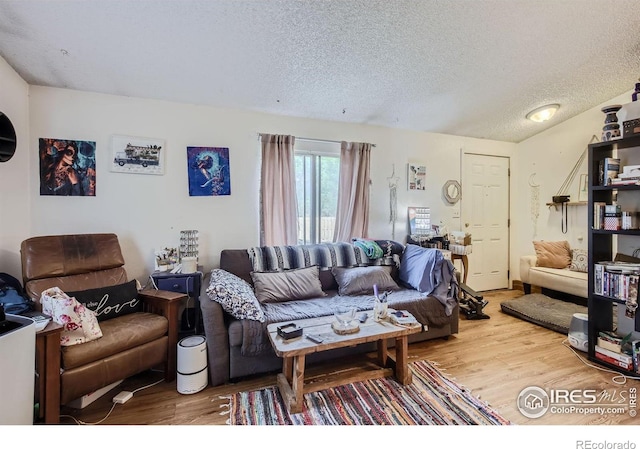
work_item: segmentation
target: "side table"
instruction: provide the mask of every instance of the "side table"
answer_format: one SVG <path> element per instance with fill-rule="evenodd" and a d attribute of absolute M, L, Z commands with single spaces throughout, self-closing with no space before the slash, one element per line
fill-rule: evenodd
<path fill-rule="evenodd" d="M 39 418 L 44 420 L 46 424 L 58 424 L 60 412 L 59 408 L 60 400 L 60 368 L 61 364 L 60 355 L 60 335 L 63 329 L 61 325 L 51 321 L 44 329 L 36 333 L 36 365 L 37 381 L 36 388 L 37 400 L 39 403 Z"/>
<path fill-rule="evenodd" d="M 187 294 L 187 307 L 190 298 L 194 298 L 195 317 L 193 327 L 195 334 L 200 334 L 203 330 L 201 324 L 200 293 L 203 276 L 203 272 L 199 271 L 191 273 L 175 273 L 155 271 L 150 275 L 157 289 Z M 183 329 L 184 322 L 179 328 Z"/>

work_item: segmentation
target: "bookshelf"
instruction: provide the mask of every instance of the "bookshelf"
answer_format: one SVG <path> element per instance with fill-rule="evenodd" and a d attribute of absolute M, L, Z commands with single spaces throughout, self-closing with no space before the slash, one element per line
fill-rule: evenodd
<path fill-rule="evenodd" d="M 593 362 L 632 376 L 633 372 L 596 358 L 596 343 L 600 332 L 615 330 L 615 327 L 620 325 L 618 318 L 617 307 L 625 307 L 626 300 L 607 295 L 599 294 L 595 290 L 595 265 L 601 262 L 613 261 L 618 253 L 632 255 L 628 248 L 640 248 L 640 229 L 599 229 L 595 217 L 595 207 L 598 203 L 615 204 L 624 204 L 637 210 L 640 203 L 640 185 L 601 185 L 600 168 L 601 162 L 608 158 L 621 158 L 621 165 L 640 162 L 640 135 L 615 140 L 590 144 L 588 150 L 588 178 L 589 182 L 588 195 L 588 332 L 588 358 Z M 640 331 L 640 309 L 628 324 L 637 335 Z"/>

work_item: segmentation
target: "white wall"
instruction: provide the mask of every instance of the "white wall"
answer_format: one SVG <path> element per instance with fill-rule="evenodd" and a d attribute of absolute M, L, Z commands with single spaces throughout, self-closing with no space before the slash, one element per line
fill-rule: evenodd
<path fill-rule="evenodd" d="M 372 154 L 372 171 L 370 237 L 390 238 L 388 178 L 395 163 L 395 174 L 400 177 L 398 193 L 398 215 L 395 240 L 404 241 L 407 230 L 406 207 L 411 206 L 431 206 L 435 223 L 441 221 L 451 229 L 459 229 L 459 219 L 452 219 L 452 207 L 445 202 L 441 194 L 442 185 L 449 179 L 460 180 L 460 150 L 477 153 L 508 155 L 516 148 L 515 144 L 361 125 L 295 118 L 193 105 L 32 86 L 30 92 L 30 149 L 29 204 L 31 208 L 30 235 L 91 232 L 115 232 L 120 238 L 129 274 L 143 282 L 153 267 L 153 250 L 164 245 L 178 245 L 179 231 L 185 229 L 199 229 L 201 262 L 206 271 L 218 265 L 220 251 L 225 248 L 243 248 L 258 244 L 259 133 L 279 133 L 311 138 L 370 142 L 377 145 Z M 56 197 L 39 195 L 37 142 L 40 137 L 96 141 L 97 192 L 95 197 Z M 231 171 L 231 196 L 189 197 L 187 183 L 186 146 L 229 147 Z M 110 137 L 115 134 L 166 139 L 166 167 L 164 176 L 112 173 L 108 169 L 110 158 Z M 408 161 L 423 162 L 427 167 L 428 190 L 419 192 L 406 190 L 406 171 Z M 5 244 L 14 250 L 19 244 L 17 239 Z"/>
<path fill-rule="evenodd" d="M 21 280 L 21 270 L 19 252 L 19 243 L 30 235 L 30 179 L 29 158 L 29 86 L 1 56 L 0 58 L 0 111 L 9 117 L 15 129 L 17 137 L 17 147 L 16 152 L 10 160 L 0 164 L 0 272 L 6 272 Z"/>
<path fill-rule="evenodd" d="M 623 94 L 547 130 L 518 144 L 513 156 L 518 175 L 512 177 L 512 194 L 513 200 L 511 235 L 513 244 L 511 252 L 511 279 L 520 279 L 519 268 L 520 255 L 535 254 L 532 240 L 567 240 L 572 248 L 580 248 L 587 249 L 588 240 L 587 229 L 588 224 L 587 206 L 568 206 L 566 234 L 562 232 L 562 210 L 546 206 L 557 193 L 594 135 L 600 141 L 605 114 L 601 112 L 601 107 L 611 104 L 625 104 L 631 101 L 631 90 L 629 93 Z M 572 202 L 578 200 L 579 181 L 580 175 L 588 172 L 586 156 L 568 190 Z M 538 218 L 534 221 L 532 211 L 536 211 L 533 190 L 528 183 L 539 184 Z"/>
<path fill-rule="evenodd" d="M 258 212 L 259 132 L 284 133 L 320 139 L 365 141 L 377 144 L 372 156 L 372 206 L 370 220 L 370 236 L 378 238 L 390 238 L 388 178 L 394 165 L 399 178 L 398 209 L 395 239 L 403 242 L 406 234 L 406 208 L 410 206 L 431 206 L 435 223 L 442 223 L 454 230 L 460 229 L 460 218 L 452 218 L 462 202 L 452 206 L 443 201 L 441 186 L 449 179 L 460 180 L 461 153 L 491 154 L 511 157 L 511 236 L 510 259 L 511 279 L 519 279 L 519 257 L 533 252 L 531 242 L 534 238 L 548 240 L 567 239 L 572 247 L 586 248 L 586 206 L 569 208 L 568 233 L 561 233 L 561 214 L 545 205 L 557 191 L 594 134 L 599 138 L 604 119 L 599 107 L 608 104 L 629 102 L 631 93 L 622 95 L 518 144 L 361 125 L 330 122 L 68 90 L 28 86 L 4 60 L 0 59 L 0 109 L 11 117 L 18 133 L 18 151 L 10 161 L 0 164 L 0 269 L 20 278 L 19 244 L 28 236 L 78 232 L 115 232 L 120 236 L 130 274 L 143 281 L 153 266 L 153 250 L 163 245 L 177 245 L 180 229 L 200 229 L 202 262 L 206 271 L 218 265 L 220 249 L 245 247 L 258 244 Z M 52 197 L 39 195 L 37 142 L 40 137 L 83 139 L 97 141 L 97 197 Z M 189 197 L 187 187 L 186 146 L 229 146 L 231 163 L 231 196 Z M 113 133 L 165 139 L 167 147 L 165 176 L 119 174 L 109 172 L 110 140 Z M 428 190 L 421 192 L 406 190 L 406 168 L 409 161 L 427 165 Z M 534 172 L 533 181 L 540 185 L 537 230 L 535 237 L 531 211 L 531 189 L 528 182 Z M 584 163 L 568 192 L 577 200 L 579 174 L 587 171 Z"/>

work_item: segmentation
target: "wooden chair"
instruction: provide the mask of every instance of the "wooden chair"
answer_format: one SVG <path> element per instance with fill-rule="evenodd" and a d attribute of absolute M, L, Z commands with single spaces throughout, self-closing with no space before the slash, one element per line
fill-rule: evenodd
<path fill-rule="evenodd" d="M 61 327 L 52 322 L 36 336 L 36 370 L 38 374 L 37 391 L 40 403 L 40 417 L 47 423 L 58 423 L 60 406 L 115 382 L 155 367 L 163 367 L 166 382 L 174 381 L 176 373 L 176 348 L 178 336 L 178 309 L 185 294 L 155 290 L 138 291 L 138 298 L 142 303 L 142 311 L 126 314 L 99 322 L 103 336 L 96 340 L 70 346 L 60 346 Z M 113 234 L 76 234 L 33 237 L 21 242 L 21 254 L 23 281 L 26 292 L 38 305 L 42 291 L 55 286 L 66 292 L 74 292 L 123 284 L 128 281 L 123 258 L 117 236 Z"/>

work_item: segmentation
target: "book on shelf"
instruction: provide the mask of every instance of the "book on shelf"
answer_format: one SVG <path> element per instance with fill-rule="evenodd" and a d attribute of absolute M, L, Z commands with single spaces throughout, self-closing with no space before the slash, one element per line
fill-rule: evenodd
<path fill-rule="evenodd" d="M 598 229 L 603 229 L 604 225 L 604 216 L 606 204 L 605 202 L 593 202 L 593 212 L 594 216 L 593 223 L 593 229 L 600 230 Z"/>
<path fill-rule="evenodd" d="M 616 344 L 621 345 L 623 341 L 624 337 L 619 335 L 612 331 L 599 331 L 598 336 L 598 337 Z"/>
<path fill-rule="evenodd" d="M 632 356 L 628 354 L 615 352 L 602 347 L 598 345 L 595 345 L 595 350 L 596 352 L 613 359 L 626 364 L 632 366 L 633 362 L 632 360 Z"/>
<path fill-rule="evenodd" d="M 598 351 L 597 346 L 596 348 L 595 357 L 598 359 L 608 363 L 615 366 L 631 371 L 633 367 L 633 364 L 624 362 L 608 356 Z"/>
<path fill-rule="evenodd" d="M 611 180 L 611 185 L 639 185 L 640 183 L 640 179 L 624 178 L 615 178 Z"/>
<path fill-rule="evenodd" d="M 617 178 L 620 171 L 620 158 L 606 158 L 600 162 L 600 184 L 606 186 L 611 185 L 612 179 Z"/>
<path fill-rule="evenodd" d="M 594 293 L 599 295 L 603 295 L 603 283 L 604 269 L 604 265 L 597 262 L 594 266 L 594 283 L 595 281 L 594 289 Z"/>
<path fill-rule="evenodd" d="M 613 342 L 609 340 L 602 337 L 598 337 L 597 340 L 597 345 L 601 348 L 617 353 L 622 353 L 622 347 L 620 342 Z"/>

